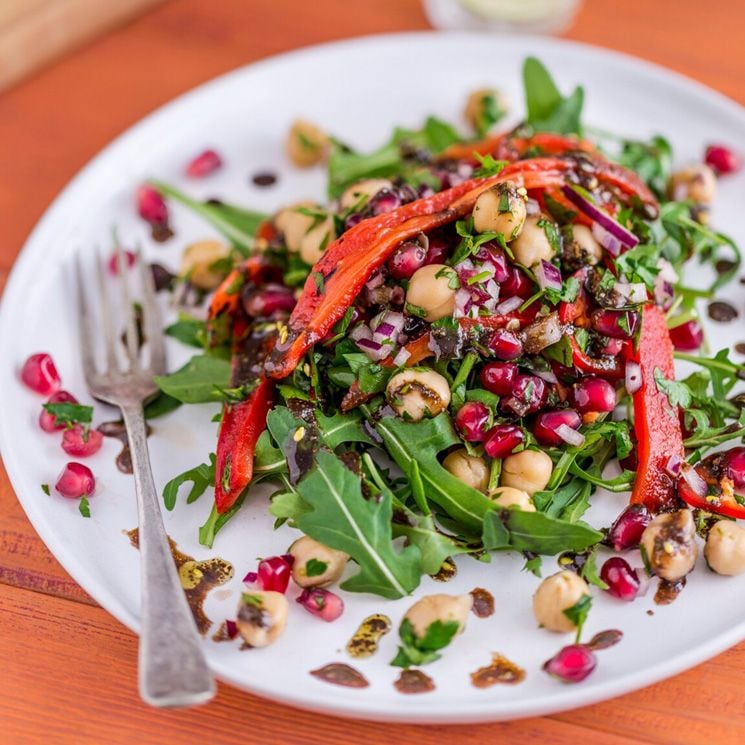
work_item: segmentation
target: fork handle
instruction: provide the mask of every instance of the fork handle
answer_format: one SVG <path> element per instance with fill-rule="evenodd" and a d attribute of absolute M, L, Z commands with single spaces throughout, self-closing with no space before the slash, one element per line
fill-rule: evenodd
<path fill-rule="evenodd" d="M 158 495 L 155 488 L 148 451 L 143 407 L 139 403 L 121 407 L 131 452 L 139 519 L 139 538 L 142 590 L 141 630 L 139 646 L 139 692 L 144 701 L 156 707 L 182 707 L 206 702 L 215 696 L 215 683 L 207 664 L 194 619 L 181 584 L 162 519 Z"/>

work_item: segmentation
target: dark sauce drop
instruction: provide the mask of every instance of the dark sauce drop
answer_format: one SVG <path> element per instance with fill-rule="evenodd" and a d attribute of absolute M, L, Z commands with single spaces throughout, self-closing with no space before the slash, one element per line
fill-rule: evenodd
<path fill-rule="evenodd" d="M 434 681 L 427 674 L 420 670 L 414 669 L 403 669 L 398 679 L 394 682 L 394 686 L 399 693 L 406 694 L 418 694 L 430 692 L 435 689 Z"/>
<path fill-rule="evenodd" d="M 331 663 L 320 668 L 310 671 L 311 675 L 330 684 L 354 688 L 364 688 L 369 686 L 369 682 L 361 673 L 351 666 L 344 663 Z"/>
<path fill-rule="evenodd" d="M 388 616 L 381 614 L 373 614 L 364 619 L 346 646 L 346 651 L 351 657 L 358 658 L 364 658 L 372 656 L 378 650 L 378 643 L 381 638 L 390 631 L 392 626 L 391 620 Z"/>
<path fill-rule="evenodd" d="M 158 243 L 163 243 L 169 240 L 174 234 L 170 227 L 167 223 L 153 223 L 151 226 L 151 236 L 154 241 Z"/>
<path fill-rule="evenodd" d="M 593 636 L 591 640 L 584 645 L 595 651 L 605 649 L 611 647 L 620 642 L 623 637 L 623 632 L 615 629 L 611 629 L 599 632 Z"/>
<path fill-rule="evenodd" d="M 213 623 L 206 615 L 203 608 L 206 597 L 209 591 L 227 582 L 232 578 L 234 571 L 232 564 L 221 558 L 217 557 L 200 561 L 178 550 L 177 544 L 168 536 L 170 549 L 178 570 L 180 580 L 200 634 L 205 635 Z M 125 532 L 134 548 L 139 548 L 139 532 L 137 528 Z"/>
<path fill-rule="evenodd" d="M 214 642 L 224 642 L 231 641 L 237 638 L 238 632 L 235 621 L 224 620 L 211 638 Z"/>
<path fill-rule="evenodd" d="M 708 315 L 713 320 L 722 323 L 727 323 L 736 319 L 739 314 L 737 309 L 729 303 L 724 301 L 714 301 L 709 304 L 708 309 Z"/>
<path fill-rule="evenodd" d="M 447 558 L 445 560 L 436 574 L 430 576 L 435 580 L 441 582 L 447 582 L 453 579 L 457 574 L 457 567 L 452 558 Z"/>
<path fill-rule="evenodd" d="M 479 618 L 486 618 L 494 614 L 495 603 L 493 595 L 487 590 L 483 588 L 478 587 L 470 592 L 473 599 L 472 612 Z"/>
<path fill-rule="evenodd" d="M 742 342 L 735 344 L 734 348 L 737 353 L 745 355 L 745 342 Z"/>
<path fill-rule="evenodd" d="M 721 259 L 716 261 L 715 265 L 715 269 L 717 273 L 721 275 L 726 274 L 736 268 L 737 265 L 736 262 L 726 259 Z"/>
<path fill-rule="evenodd" d="M 488 688 L 496 684 L 516 684 L 522 682 L 525 677 L 525 671 L 521 668 L 500 654 L 496 653 L 492 655 L 492 661 L 490 665 L 480 668 L 471 674 L 471 679 L 472 685 L 478 688 Z"/>
<path fill-rule="evenodd" d="M 115 462 L 117 467 L 120 472 L 131 475 L 133 472 L 131 453 L 125 426 L 121 420 L 117 421 L 106 422 L 99 425 L 98 429 L 104 436 L 119 439 L 123 446 L 122 450 L 117 457 Z M 149 437 L 152 430 L 149 425 L 146 425 L 146 432 Z"/>
<path fill-rule="evenodd" d="M 678 596 L 683 589 L 686 583 L 685 577 L 674 582 L 662 579 L 660 581 L 654 599 L 655 603 L 659 605 L 666 605 L 672 603 Z"/>
<path fill-rule="evenodd" d="M 154 285 L 156 292 L 160 292 L 166 290 L 171 290 L 177 275 L 173 273 L 164 266 L 158 263 L 151 263 L 150 267 Z"/>
<path fill-rule="evenodd" d="M 580 573 L 584 566 L 589 555 L 589 552 L 579 553 L 569 551 L 561 554 L 557 560 L 558 565 L 563 569 L 573 571 Z"/>
<path fill-rule="evenodd" d="M 268 171 L 259 171 L 252 176 L 251 179 L 254 185 L 261 187 L 268 187 L 274 185 L 278 179 L 275 173 Z"/>

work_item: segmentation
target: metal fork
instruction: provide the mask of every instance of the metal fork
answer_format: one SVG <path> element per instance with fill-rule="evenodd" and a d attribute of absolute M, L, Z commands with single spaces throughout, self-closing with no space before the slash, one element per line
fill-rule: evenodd
<path fill-rule="evenodd" d="M 113 325 L 114 312 L 112 299 L 107 292 L 101 256 L 97 256 L 95 287 L 99 296 L 100 311 L 98 323 L 94 322 L 95 305 L 87 296 L 80 256 L 76 260 L 77 288 L 82 358 L 86 382 L 92 397 L 120 408 L 130 444 L 138 508 L 142 590 L 141 628 L 139 648 L 139 689 L 142 699 L 153 706 L 164 707 L 190 706 L 207 701 L 215 695 L 215 683 L 207 665 L 199 635 L 182 587 L 165 531 L 149 459 L 143 404 L 158 391 L 153 376 L 166 373 L 165 346 L 152 276 L 138 253 L 136 263 L 140 277 L 143 327 L 149 358 L 147 366 L 143 364 L 129 282 L 127 264 L 121 248 L 117 246 L 118 280 L 126 326 L 124 350 Z M 100 368 L 96 359 L 96 336 L 105 348 L 105 364 Z"/>

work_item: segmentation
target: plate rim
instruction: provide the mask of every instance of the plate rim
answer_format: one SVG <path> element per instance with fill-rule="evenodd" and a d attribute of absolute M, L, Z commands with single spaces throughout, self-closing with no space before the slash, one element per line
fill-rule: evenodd
<path fill-rule="evenodd" d="M 25 241 L 10 271 L 0 302 L 0 349 L 11 332 L 8 308 L 15 303 L 27 268 L 44 249 L 43 239 L 69 205 L 73 204 L 89 176 L 100 164 L 137 140 L 142 132 L 152 128 L 210 90 L 230 84 L 232 80 L 248 72 L 260 74 L 275 65 L 308 55 L 353 47 L 425 42 L 435 44 L 442 39 L 466 41 L 475 37 L 514 47 L 521 45 L 572 49 L 618 63 L 625 63 L 642 73 L 647 73 L 686 93 L 693 93 L 745 122 L 745 107 L 722 93 L 695 79 L 651 61 L 623 52 L 569 39 L 531 35 L 500 36 L 489 32 L 465 31 L 442 32 L 423 30 L 364 35 L 305 46 L 271 55 L 235 68 L 193 87 L 159 106 L 122 131 L 83 165 L 46 208 Z M 297 695 L 287 690 L 281 697 L 261 685 L 261 680 L 249 686 L 232 673 L 229 665 L 211 664 L 217 677 L 244 691 L 280 703 L 316 712 L 357 719 L 416 724 L 479 723 L 547 715 L 589 705 L 636 690 L 666 679 L 709 659 L 745 639 L 745 621 L 689 651 L 636 673 L 630 673 L 587 689 L 569 687 L 551 694 L 510 703 L 512 711 L 494 711 L 494 700 L 475 701 L 474 706 L 462 705 L 459 713 L 443 713 L 410 701 L 405 711 L 398 712 L 376 704 L 374 699 L 367 700 L 362 709 L 354 702 L 334 700 L 332 693 L 319 704 L 312 694 Z M 138 629 L 138 622 L 131 610 L 94 580 L 89 580 L 85 566 L 57 535 L 34 494 L 23 494 L 20 462 L 3 457 L 4 465 L 16 497 L 40 538 L 69 575 L 109 613 L 135 633 Z M 12 434 L 7 417 L 0 419 L 0 453 L 6 454 Z M 12 361 L 1 374 L 15 378 L 18 361 Z"/>

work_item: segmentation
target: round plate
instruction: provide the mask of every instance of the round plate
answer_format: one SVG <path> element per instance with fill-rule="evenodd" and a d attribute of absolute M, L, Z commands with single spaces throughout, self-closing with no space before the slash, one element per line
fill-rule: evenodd
<path fill-rule="evenodd" d="M 88 402 L 80 368 L 70 266 L 74 252 L 110 251 L 113 224 L 126 245 L 141 244 L 149 259 L 177 266 L 180 251 L 189 241 L 212 236 L 210 229 L 188 212 L 173 206 L 175 237 L 165 247 L 153 243 L 133 207 L 133 190 L 150 175 L 175 183 L 198 197 L 218 196 L 268 212 L 289 201 L 324 195 L 323 170 L 295 171 L 284 160 L 282 143 L 289 124 L 297 115 L 312 120 L 356 147 L 371 148 L 385 140 L 394 124 L 417 126 L 429 112 L 456 122 L 468 91 L 492 84 L 507 92 L 517 116 L 523 108 L 519 67 L 528 53 L 542 58 L 565 91 L 579 82 L 587 89 L 586 123 L 629 136 L 647 137 L 659 131 L 672 139 L 678 163 L 699 159 L 707 141 L 722 141 L 745 153 L 745 114 L 739 106 L 694 82 L 626 56 L 556 40 L 459 34 L 439 35 L 425 33 L 365 38 L 298 51 L 230 73 L 182 97 L 143 120 L 106 149 L 74 179 L 45 215 L 22 252 L 6 289 L 0 320 L 0 343 L 6 363 L 0 370 L 0 445 L 14 488 L 37 531 L 68 572 L 104 607 L 134 631 L 139 625 L 139 556 L 122 532 L 137 525 L 132 480 L 113 467 L 119 444 L 109 439 L 90 463 L 99 480 L 89 519 L 81 518 L 75 502 L 42 493 L 41 483 L 53 483 L 66 458 L 56 437 L 41 432 L 36 423 L 40 400 L 18 383 L 18 366 L 29 354 L 43 349 L 53 354 L 66 388 Z M 644 686 L 688 668 L 745 638 L 745 577 L 723 579 L 698 566 L 681 597 L 671 607 L 654 606 L 652 592 L 628 605 L 597 592 L 585 633 L 619 627 L 625 635 L 621 644 L 598 654 L 598 670 L 582 685 L 564 686 L 541 671 L 541 664 L 569 639 L 536 628 L 530 601 L 539 579 L 522 570 L 522 556 L 500 555 L 489 564 L 462 559 L 457 577 L 445 586 L 425 577 L 417 593 L 464 592 L 481 585 L 496 597 L 496 613 L 487 619 L 470 618 L 466 632 L 427 671 L 437 684 L 434 693 L 404 697 L 392 687 L 399 671 L 389 666 L 396 647 L 395 632 L 384 638 L 377 656 L 355 663 L 372 684 L 366 689 L 337 688 L 309 676 L 309 671 L 325 663 L 346 660 L 344 645 L 364 616 L 385 611 L 397 624 L 411 600 L 390 601 L 345 593 L 346 612 L 335 624 L 324 624 L 292 601 L 287 631 L 273 647 L 241 652 L 237 643 L 204 642 L 211 666 L 220 678 L 254 693 L 299 706 L 346 716 L 409 722 L 470 722 L 538 715 L 588 704 Z M 211 592 L 205 609 L 215 624 L 234 615 L 244 573 L 255 567 L 256 557 L 282 553 L 297 533 L 286 527 L 273 531 L 264 490 L 257 490 L 208 551 L 197 543 L 197 528 L 209 514 L 211 494 L 188 506 L 182 497 L 175 510 L 165 516 L 167 529 L 182 550 L 199 558 L 219 555 L 234 563 L 237 575 L 226 588 Z M 154 423 L 150 446 L 157 485 L 204 460 L 214 448 L 216 406 L 186 407 Z M 740 204 L 745 175 L 722 180 L 712 224 L 745 242 Z M 481 690 L 471 686 L 469 673 L 488 663 L 492 652 L 500 652 L 528 671 L 524 683 Z M 209 145 L 224 153 L 226 168 L 206 180 L 189 182 L 182 177 L 185 162 Z M 597 493 L 587 519 L 597 526 L 606 525 L 625 503 L 626 496 Z M 745 338 L 742 323 L 708 328 L 713 351 Z M 262 168 L 278 172 L 278 185 L 262 189 L 251 185 L 250 175 Z M 172 340 L 169 356 L 172 368 L 188 357 L 188 351 Z M 689 271 L 694 284 L 707 281 L 707 271 Z M 96 423 L 116 414 L 96 405 Z M 555 570 L 555 560 L 545 558 L 544 575 Z"/>

